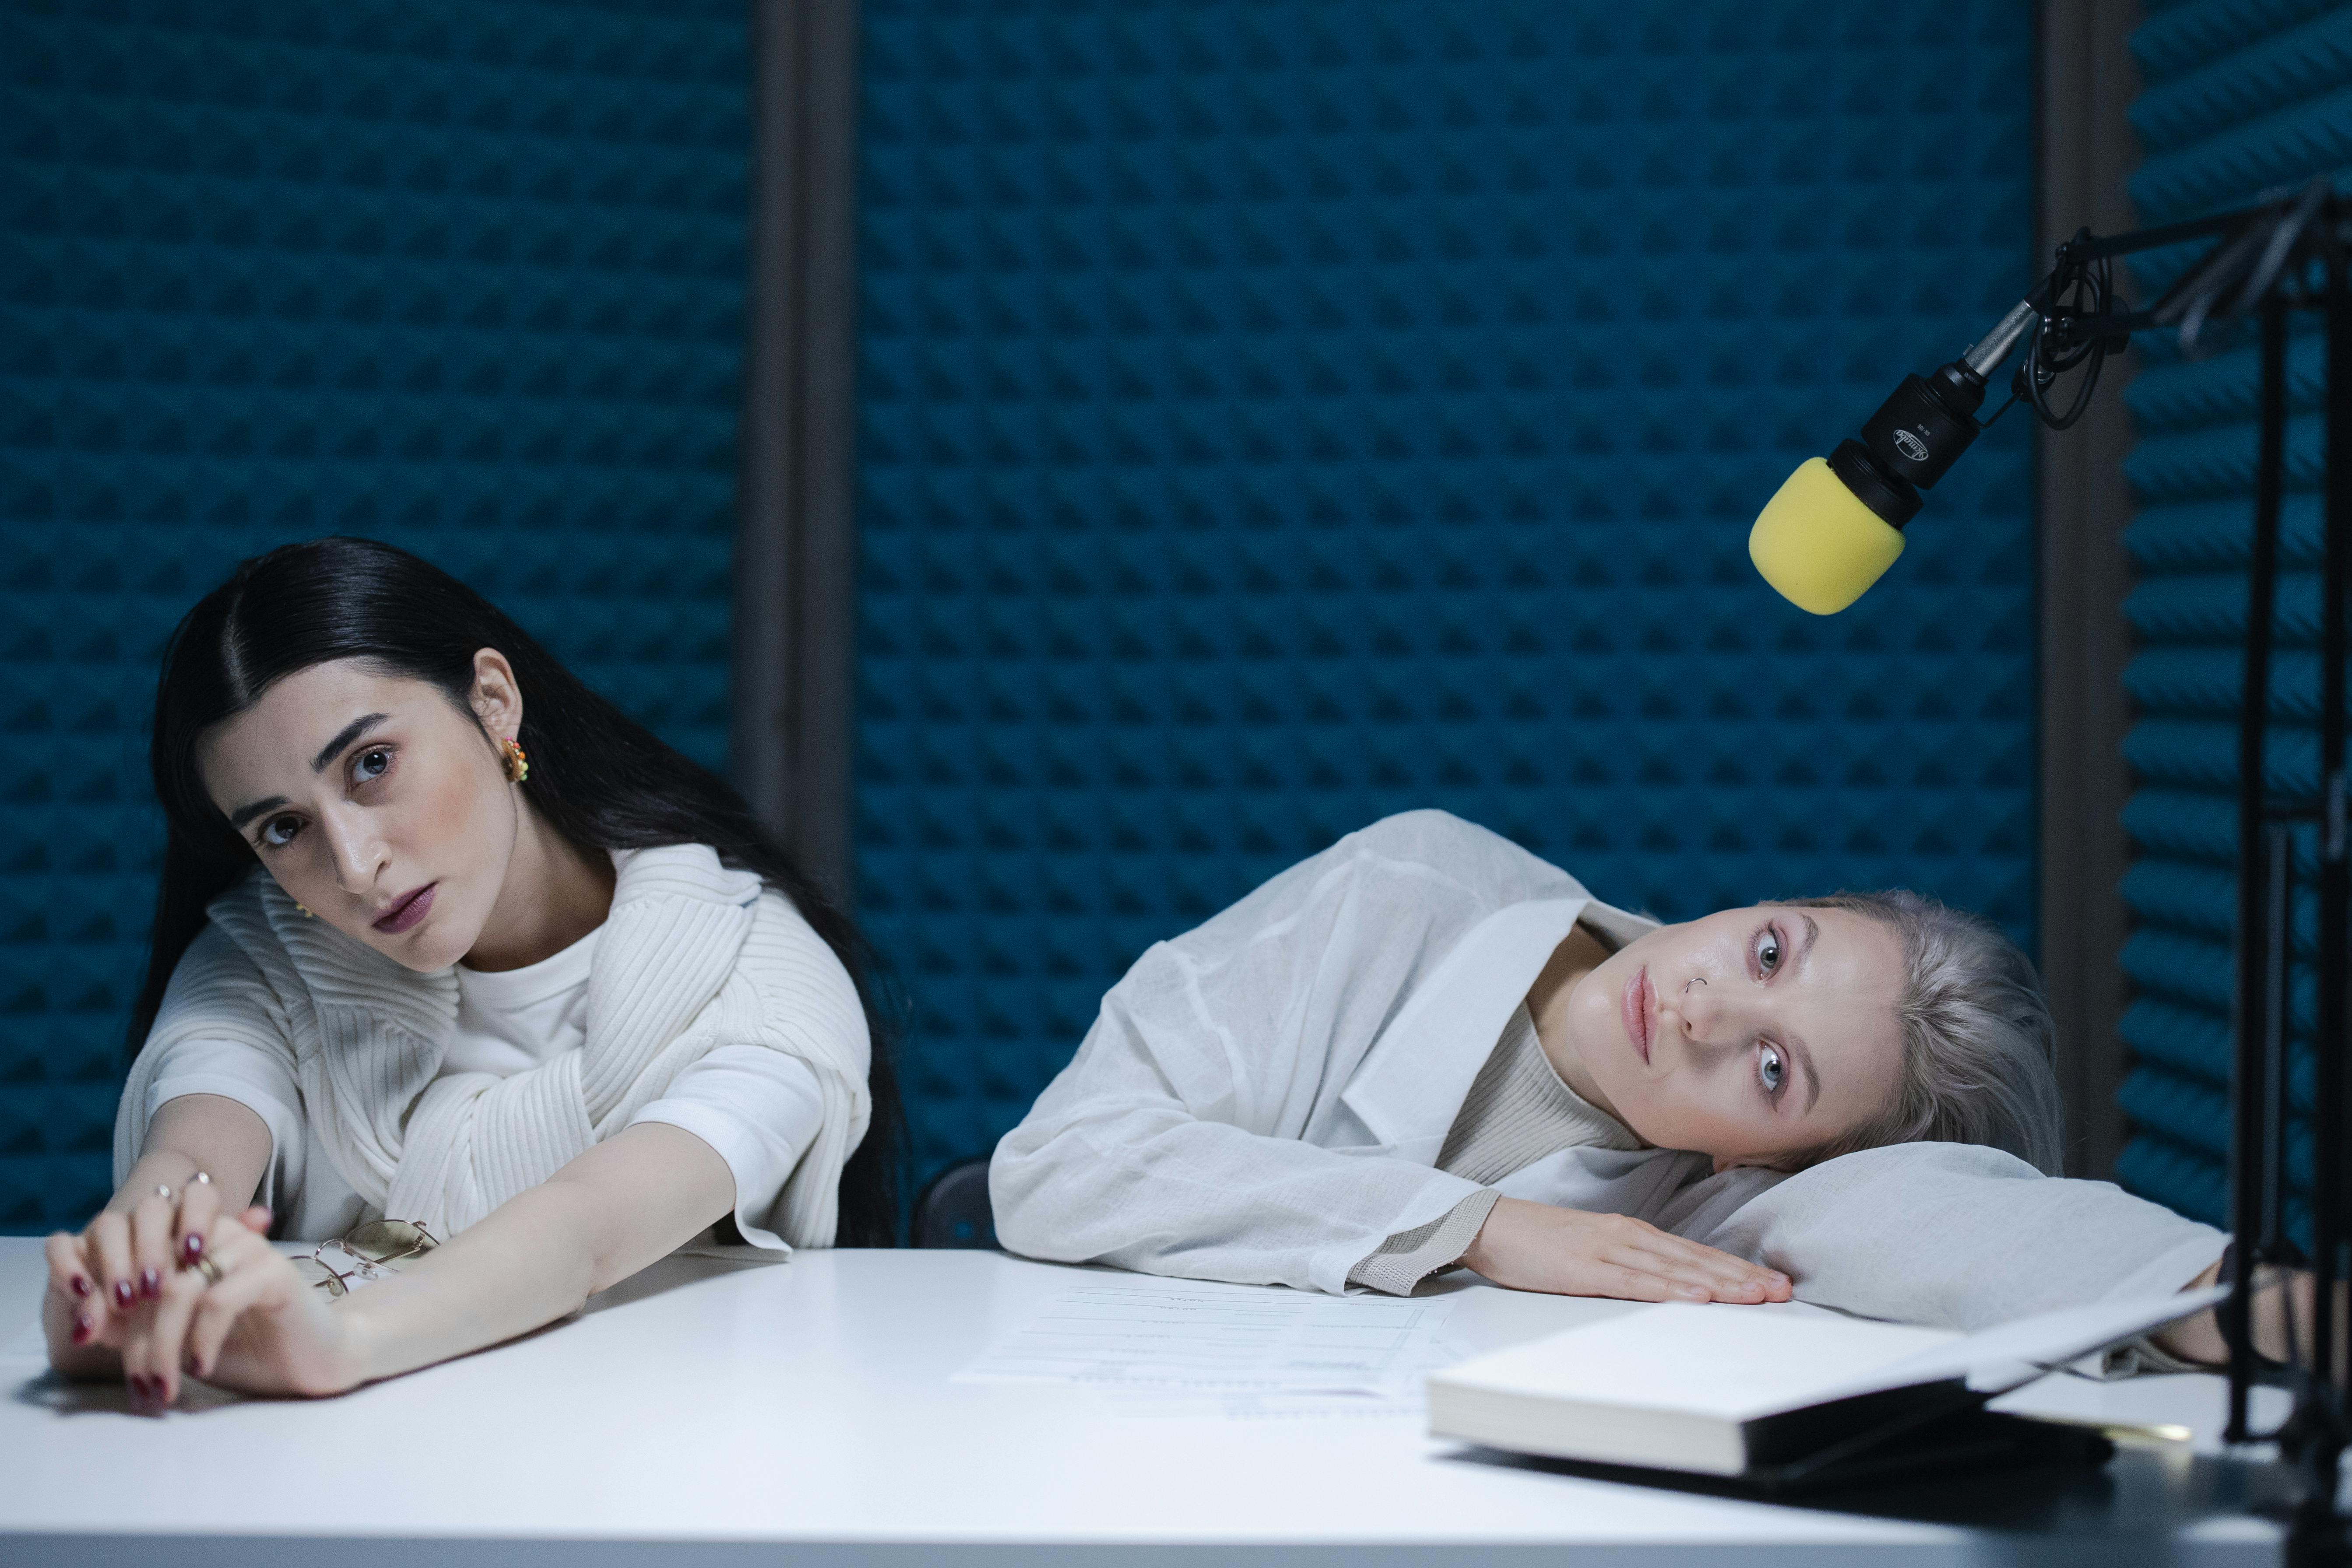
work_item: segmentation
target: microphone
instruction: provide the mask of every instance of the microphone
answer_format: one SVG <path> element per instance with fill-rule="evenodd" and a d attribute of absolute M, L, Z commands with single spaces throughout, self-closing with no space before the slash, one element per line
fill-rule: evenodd
<path fill-rule="evenodd" d="M 1748 539 L 1751 561 L 1764 579 L 1793 605 L 1821 616 L 1839 613 L 1858 599 L 1899 557 L 1905 547 L 1904 527 L 1923 507 L 1921 492 L 1939 480 L 1984 428 L 1974 418 L 1985 397 L 1987 374 L 1998 367 L 2041 315 L 2031 302 L 2020 302 L 1979 343 L 1927 376 L 1909 375 L 1862 427 L 1861 438 L 1843 440 L 1827 459 L 1812 457 L 1801 465 L 1759 514 Z"/>

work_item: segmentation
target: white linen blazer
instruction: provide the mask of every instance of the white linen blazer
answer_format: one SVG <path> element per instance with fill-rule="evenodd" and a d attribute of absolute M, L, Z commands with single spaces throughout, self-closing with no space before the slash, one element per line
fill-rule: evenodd
<path fill-rule="evenodd" d="M 1656 922 L 1597 901 L 1570 876 L 1494 834 L 1440 811 L 1387 817 L 1284 872 L 1196 930 L 1150 948 L 1110 993 L 1075 1058 L 995 1152 L 990 1181 L 999 1237 L 1011 1250 L 1057 1261 L 1097 1261 L 1166 1275 L 1346 1291 L 1349 1269 L 1389 1237 L 1439 1218 L 1479 1187 L 1434 1168 L 1448 1131 L 1509 1016 L 1576 921 L 1621 944 Z M 1506 1194 L 1636 1216 L 1790 1273 L 1800 1298 L 1869 1315 L 1971 1328 L 2054 1305 L 2179 1288 L 2221 1255 L 2222 1236 L 2106 1184 L 2043 1178 L 2012 1155 L 1970 1145 L 1913 1144 L 1849 1155 L 1792 1177 L 1756 1170 L 1712 1174 L 1706 1156 L 1665 1150 L 1565 1149 L 1493 1184 Z"/>

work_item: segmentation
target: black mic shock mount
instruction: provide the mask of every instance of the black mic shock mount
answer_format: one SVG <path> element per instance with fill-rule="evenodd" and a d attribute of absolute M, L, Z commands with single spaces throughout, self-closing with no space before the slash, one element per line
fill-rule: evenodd
<path fill-rule="evenodd" d="M 2011 405 L 2024 400 L 2047 427 L 2063 431 L 2077 421 L 2091 403 L 2104 359 L 2127 343 L 2130 333 L 2113 325 L 2112 251 L 2084 230 L 2059 248 L 2054 269 L 1968 353 L 1926 376 L 1909 374 L 1864 426 L 1859 439 L 1844 439 L 1827 460 L 1832 469 L 1854 495 L 1891 526 L 1900 529 L 1922 508 L 1922 496 Z M 2012 378 L 2011 397 L 1989 419 L 1976 417 L 1987 396 L 1988 380 L 2023 340 L 2027 353 Z M 2064 411 L 2053 407 L 2048 396 L 2061 375 L 2080 367 L 2085 371 Z M 2084 322 L 2099 328 L 2086 334 Z"/>

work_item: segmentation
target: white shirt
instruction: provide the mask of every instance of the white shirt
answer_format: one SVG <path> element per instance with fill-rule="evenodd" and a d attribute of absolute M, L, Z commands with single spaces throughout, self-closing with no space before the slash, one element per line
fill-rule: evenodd
<path fill-rule="evenodd" d="M 627 1124 L 653 1121 L 677 1126 L 705 1141 L 726 1161 L 735 1182 L 737 1226 L 752 1246 L 788 1251 L 774 1231 L 771 1212 L 801 1155 L 815 1137 L 823 1118 L 822 1092 L 805 1062 L 759 1045 L 719 1046 L 678 1073 L 663 1097 L 636 1111 Z M 224 1096 L 253 1110 L 268 1125 L 274 1143 L 269 1165 L 256 1200 L 277 1211 L 276 1234 L 311 1241 L 334 1237 L 370 1215 L 365 1205 L 310 1136 L 295 1077 L 282 1062 L 233 1041 L 190 1038 L 170 1045 L 148 1095 L 147 1118 L 173 1098 L 198 1093 Z M 459 1015 L 439 1076 L 471 1071 L 509 1077 L 583 1044 L 589 977 L 602 926 L 541 963 L 502 973 L 457 968 Z"/>

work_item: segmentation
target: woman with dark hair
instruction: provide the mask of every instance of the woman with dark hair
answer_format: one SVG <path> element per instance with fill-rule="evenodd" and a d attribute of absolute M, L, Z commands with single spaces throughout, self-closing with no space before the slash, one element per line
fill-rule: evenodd
<path fill-rule="evenodd" d="M 170 1404 L 185 1373 L 250 1392 L 330 1394 L 499 1342 L 576 1310 L 586 1299 L 690 1242 L 717 1239 L 768 1249 L 890 1242 L 896 1095 L 854 931 L 727 787 L 587 689 L 484 598 L 418 558 L 373 542 L 327 538 L 251 559 L 189 613 L 169 645 L 159 686 L 151 762 L 169 831 L 150 966 L 131 1036 L 137 1051 L 117 1116 L 115 1197 L 80 1236 L 52 1236 L 44 1316 L 53 1365 L 72 1376 L 122 1376 L 143 1400 Z M 268 1245 L 271 1237 L 343 1245 L 292 1260 Z"/>

